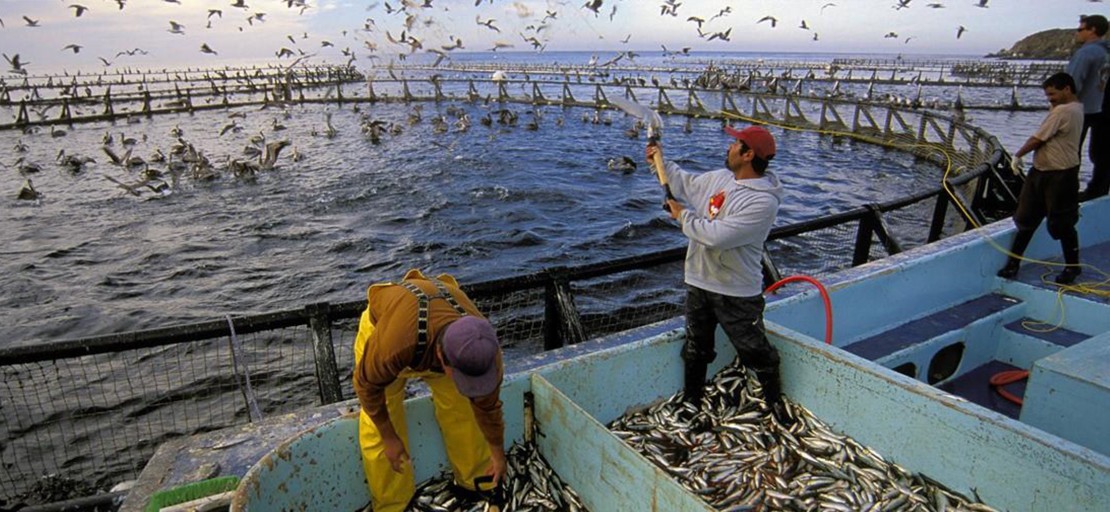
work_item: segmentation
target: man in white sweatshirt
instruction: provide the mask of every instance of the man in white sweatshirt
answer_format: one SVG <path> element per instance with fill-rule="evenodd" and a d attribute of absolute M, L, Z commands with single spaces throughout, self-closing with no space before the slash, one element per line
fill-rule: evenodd
<path fill-rule="evenodd" d="M 716 357 L 714 345 L 716 327 L 720 325 L 737 351 L 740 362 L 754 371 L 761 383 L 766 403 L 781 423 L 787 421 L 782 403 L 778 353 L 767 339 L 763 322 L 764 307 L 762 269 L 763 245 L 775 220 L 782 195 L 782 184 L 767 168 L 776 151 L 774 137 L 759 125 L 740 130 L 726 127 L 725 131 L 736 139 L 727 149 L 726 168 L 698 174 L 687 172 L 671 161 L 664 165 L 671 192 L 675 198 L 667 201 L 671 216 L 681 224 L 682 231 L 690 240 L 685 262 L 686 304 L 686 337 L 683 353 L 685 373 L 684 399 L 696 408 L 700 408 L 708 366 Z M 658 145 L 649 144 L 646 151 L 649 162 L 661 150 Z"/>

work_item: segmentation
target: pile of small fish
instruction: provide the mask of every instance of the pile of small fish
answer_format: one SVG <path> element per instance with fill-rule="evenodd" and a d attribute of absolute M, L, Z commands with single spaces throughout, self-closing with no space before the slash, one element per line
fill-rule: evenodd
<path fill-rule="evenodd" d="M 915 511 L 990 511 L 995 509 L 962 497 L 921 476 L 884 460 L 878 453 L 834 432 L 799 405 L 786 402 L 788 427 L 778 421 L 764 402 L 757 378 L 735 364 L 724 369 L 710 382 L 699 411 L 681 401 L 681 393 L 643 411 L 617 419 L 609 426 L 610 430 L 715 508 L 729 510 Z"/>
<path fill-rule="evenodd" d="M 586 511 L 577 494 L 556 475 L 533 444 L 516 443 L 506 455 L 508 464 L 505 477 L 500 487 L 504 495 L 503 500 L 491 499 L 491 493 L 460 492 L 452 483 L 453 477 L 448 474 L 427 481 L 418 488 L 409 509 L 421 512 L 435 512 L 458 511 L 480 512 L 494 509 L 499 506 L 499 510 L 507 512 L 518 511 Z"/>

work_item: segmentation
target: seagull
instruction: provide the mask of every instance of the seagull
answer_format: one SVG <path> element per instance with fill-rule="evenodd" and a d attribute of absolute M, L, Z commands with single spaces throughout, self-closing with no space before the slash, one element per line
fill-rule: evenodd
<path fill-rule="evenodd" d="M 219 54 L 211 48 L 205 43 L 202 43 L 200 50 L 203 53 L 207 53 L 215 55 Z"/>
<path fill-rule="evenodd" d="M 708 20 L 709 21 L 722 17 L 731 13 L 733 8 L 726 6 Z"/>
<path fill-rule="evenodd" d="M 883 36 L 885 37 L 883 38 L 897 38 L 899 37 L 897 33 L 892 31 L 893 32 L 889 32 Z"/>
<path fill-rule="evenodd" d="M 724 32 L 717 32 L 709 36 L 706 40 L 711 41 L 715 39 L 719 39 L 723 41 L 730 41 L 730 34 L 732 29 L 731 27 Z"/>
<path fill-rule="evenodd" d="M 7 61 L 11 68 L 11 72 L 19 74 L 27 74 L 25 66 L 29 64 L 28 62 L 20 62 L 20 54 L 15 54 L 9 58 L 6 54 L 2 54 L 3 58 Z"/>
<path fill-rule="evenodd" d="M 603 0 L 587 0 L 583 6 L 583 7 L 593 11 L 596 18 L 599 14 L 599 10 L 602 6 Z"/>
<path fill-rule="evenodd" d="M 485 21 L 480 20 L 480 16 L 476 15 L 475 19 L 477 24 L 486 26 L 486 27 L 499 33 L 502 31 L 497 27 L 494 24 L 496 20 L 492 18 Z"/>
<path fill-rule="evenodd" d="M 432 65 L 432 67 L 437 67 L 444 59 L 448 58 L 446 52 L 440 50 L 434 49 L 427 49 L 426 52 L 435 54 L 437 56 L 435 60 Z"/>
<path fill-rule="evenodd" d="M 930 8 L 937 9 L 944 8 L 944 5 L 940 3 L 930 3 L 925 5 Z"/>
<path fill-rule="evenodd" d="M 770 21 L 771 23 L 772 28 L 776 27 L 777 25 L 777 18 L 767 15 L 769 16 L 765 16 L 756 22 L 758 23 L 756 24 L 766 21 Z"/>
<path fill-rule="evenodd" d="M 908 44 L 910 40 L 914 39 L 916 37 L 914 36 L 909 36 L 905 38 L 904 43 L 904 44 Z"/>
<path fill-rule="evenodd" d="M 185 26 L 174 21 L 170 20 L 169 23 L 171 27 L 168 32 L 176 34 L 179 34 L 183 35 L 184 33 L 182 29 L 186 27 Z"/>
<path fill-rule="evenodd" d="M 39 27 L 39 20 L 34 20 L 24 15 L 22 17 L 28 27 Z"/>
<path fill-rule="evenodd" d="M 105 67 L 108 67 L 112 65 L 112 62 L 109 61 L 103 57 L 98 57 L 98 59 L 102 62 Z"/>
<path fill-rule="evenodd" d="M 821 14 L 827 7 L 833 7 L 837 4 L 829 2 L 831 3 L 827 3 L 821 6 L 820 10 Z"/>
<path fill-rule="evenodd" d="M 83 5 L 77 4 L 72 4 L 67 7 L 75 9 L 75 17 L 81 17 L 83 13 L 89 9 Z"/>
<path fill-rule="evenodd" d="M 696 16 L 689 16 L 686 21 L 690 22 L 694 22 L 697 24 L 697 28 L 700 30 L 702 26 L 705 21 L 704 19 Z"/>
<path fill-rule="evenodd" d="M 972 4 L 977 7 L 984 8 L 988 8 L 988 0 L 978 0 L 977 4 Z"/>
<path fill-rule="evenodd" d="M 208 9 L 208 13 L 207 18 L 210 18 L 209 19 L 214 15 L 215 15 L 222 19 L 222 10 L 218 9 Z"/>
<path fill-rule="evenodd" d="M 800 24 L 799 27 L 801 29 L 806 30 L 810 30 L 805 20 L 803 19 Z"/>
<path fill-rule="evenodd" d="M 73 44 L 69 44 L 62 48 L 63 52 L 65 50 L 72 50 L 74 54 L 80 53 L 79 52 L 82 47 L 81 45 Z"/>
<path fill-rule="evenodd" d="M 961 24 L 958 28 L 957 35 L 957 39 L 960 39 L 963 33 L 968 30 L 963 26 Z"/>

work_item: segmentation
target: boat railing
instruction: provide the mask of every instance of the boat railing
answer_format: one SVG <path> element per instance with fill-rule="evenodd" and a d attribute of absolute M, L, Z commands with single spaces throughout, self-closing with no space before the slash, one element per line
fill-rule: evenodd
<path fill-rule="evenodd" d="M 90 493 L 105 491 L 113 483 L 136 477 L 157 447 L 166 441 L 270 417 L 310 406 L 351 399 L 352 343 L 365 300 L 319 304 L 270 313 L 219 318 L 193 324 L 67 340 L 24 343 L 0 349 L 0 506 L 32 499 L 60 482 Z M 830 98 L 815 99 L 686 89 L 675 95 L 664 88 L 626 84 L 583 84 L 583 106 L 609 108 L 608 95 L 639 96 L 666 114 L 745 120 L 819 131 L 844 144 L 873 143 L 912 154 L 945 170 L 939 186 L 907 196 L 796 224 L 776 227 L 768 240 L 765 276 L 769 283 L 784 275 L 805 274 L 820 277 L 924 244 L 1011 213 L 1018 185 L 1008 170 L 1008 158 L 995 137 L 959 119 L 920 110 L 857 104 Z M 466 291 L 496 326 L 508 357 L 529 355 L 682 315 L 684 247 L 584 265 L 555 267 L 531 274 L 463 284 Z M 487 83 L 490 101 L 578 105 L 569 83 Z M 389 87 L 400 101 L 442 101 L 449 96 L 465 102 L 474 87 L 469 79 L 453 82 L 428 79 L 417 92 L 403 80 L 367 84 L 364 99 Z M 546 99 L 546 86 L 569 95 Z"/>

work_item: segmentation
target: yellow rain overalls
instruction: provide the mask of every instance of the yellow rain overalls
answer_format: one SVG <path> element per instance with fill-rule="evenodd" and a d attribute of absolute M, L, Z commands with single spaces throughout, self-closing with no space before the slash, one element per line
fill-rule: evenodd
<path fill-rule="evenodd" d="M 409 378 L 421 378 L 430 387 L 436 418 L 456 483 L 471 490 L 475 478 L 484 475 L 489 468 L 491 459 L 489 447 L 476 421 L 469 400 L 458 392 L 452 379 L 444 373 L 429 370 L 416 371 L 409 367 L 402 371 L 394 381 L 385 388 L 386 404 L 390 419 L 407 452 L 409 447 L 403 401 L 406 382 Z M 414 475 L 411 463 L 404 465 L 402 472 L 394 472 L 384 452 L 384 445 L 379 431 L 365 410 L 360 410 L 359 438 L 364 468 L 371 494 L 374 512 L 387 512 L 402 511 L 415 493 Z M 407 271 L 404 280 L 417 279 L 433 281 L 440 294 L 429 297 L 413 284 L 405 287 L 417 295 L 422 312 L 418 313 L 426 320 L 428 302 L 438 299 L 446 300 L 462 315 L 468 314 L 457 303 L 442 283 L 458 287 L 457 281 L 450 275 L 442 274 L 431 280 L 426 277 L 418 270 Z M 366 343 L 376 328 L 369 318 L 369 307 L 362 315 L 354 346 L 356 366 L 355 371 L 359 371 Z M 379 283 L 371 286 L 368 296 L 375 287 L 391 286 L 395 283 Z M 419 362 L 422 351 L 418 349 L 418 357 L 413 359 Z M 431 344 L 433 340 L 425 340 L 425 344 Z"/>

